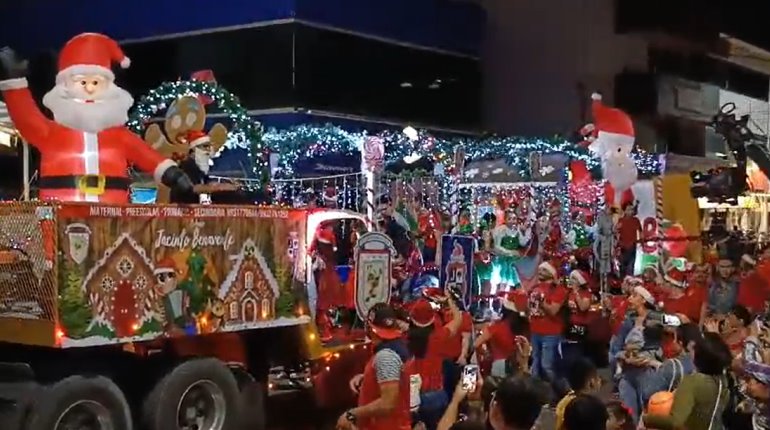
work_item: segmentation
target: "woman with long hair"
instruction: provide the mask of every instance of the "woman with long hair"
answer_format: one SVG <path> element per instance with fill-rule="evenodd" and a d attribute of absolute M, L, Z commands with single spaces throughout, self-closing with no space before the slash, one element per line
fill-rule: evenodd
<path fill-rule="evenodd" d="M 526 318 L 518 309 L 521 305 L 516 304 L 517 299 L 520 295 L 526 303 L 526 296 L 511 291 L 502 303 L 502 318 L 486 327 L 474 343 L 474 349 L 486 347 L 492 359 L 492 367 L 491 376 L 504 377 L 508 374 L 508 359 L 517 352 L 517 336 L 528 336 L 528 322 Z"/>
<path fill-rule="evenodd" d="M 441 296 L 432 298 L 433 300 L 447 306 L 451 312 L 452 318 L 450 322 L 442 326 L 437 325 L 437 312 L 433 308 L 432 303 L 425 298 L 418 299 L 411 307 L 410 312 L 411 325 L 408 335 L 408 345 L 410 352 L 413 356 L 413 369 L 420 377 L 422 382 L 420 392 L 419 420 L 424 423 L 428 430 L 435 430 L 448 404 L 449 399 L 444 387 L 443 363 L 445 346 L 451 337 L 457 334 L 462 322 L 462 313 L 453 299 Z"/>
<path fill-rule="evenodd" d="M 675 392 L 672 406 L 668 416 L 644 414 L 643 419 L 643 425 L 647 428 L 653 429 L 696 430 L 720 430 L 724 428 L 722 416 L 729 403 L 728 381 L 725 373 L 732 360 L 729 348 L 717 333 L 705 333 L 703 338 L 696 343 L 693 352 L 693 361 L 696 371 L 683 377 Z"/>

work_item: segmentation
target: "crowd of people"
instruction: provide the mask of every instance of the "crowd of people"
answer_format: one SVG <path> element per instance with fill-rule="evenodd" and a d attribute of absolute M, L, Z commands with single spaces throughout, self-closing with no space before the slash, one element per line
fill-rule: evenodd
<path fill-rule="evenodd" d="M 644 428 L 702 430 L 770 429 L 770 326 L 766 275 L 770 251 L 753 255 L 709 257 L 703 264 L 671 265 L 661 272 L 656 265 L 644 268 L 640 276 L 625 275 L 614 295 L 598 293 L 592 271 L 543 261 L 538 268 L 538 282 L 531 288 L 508 291 L 490 305 L 491 322 L 473 317 L 458 296 L 434 287 L 423 291 L 419 299 L 400 305 L 377 304 L 366 323 L 377 350 L 363 374 L 351 380 L 351 389 L 359 393 L 359 406 L 340 416 L 339 429 L 483 429 L 506 430 L 534 428 L 576 430 Z M 476 385 L 470 390 L 460 377 L 467 364 L 482 369 Z M 590 339 L 604 321 L 611 335 L 610 345 Z"/>

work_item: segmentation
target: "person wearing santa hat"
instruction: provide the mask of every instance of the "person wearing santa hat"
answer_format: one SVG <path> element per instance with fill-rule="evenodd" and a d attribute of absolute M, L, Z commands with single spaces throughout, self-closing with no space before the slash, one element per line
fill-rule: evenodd
<path fill-rule="evenodd" d="M 688 285 L 686 281 L 688 276 L 687 272 L 671 265 L 667 270 L 663 278 L 663 284 L 662 293 L 658 299 L 666 313 L 678 316 L 686 322 L 692 322 L 696 323 L 700 320 L 701 306 L 705 298 L 705 290 L 696 285 Z"/>
<path fill-rule="evenodd" d="M 561 346 L 561 362 L 562 376 L 566 375 L 565 371 L 572 362 L 584 354 L 584 346 L 586 339 L 587 329 L 592 319 L 590 308 L 593 301 L 593 295 L 591 291 L 590 286 L 592 280 L 588 272 L 577 269 L 570 272 L 567 282 L 569 290 L 566 303 L 569 310 L 569 316 L 567 329 L 565 339 Z"/>
<path fill-rule="evenodd" d="M 537 272 L 538 282 L 529 294 L 528 306 L 531 332 L 532 354 L 532 374 L 551 382 L 556 382 L 556 368 L 559 347 L 563 340 L 563 334 L 565 330 L 565 319 L 562 313 L 566 304 L 568 293 L 567 289 L 558 282 L 559 272 L 555 263 L 548 261 L 544 261 L 538 267 Z"/>
<path fill-rule="evenodd" d="M 762 258 L 755 262 L 755 266 L 741 277 L 737 297 L 737 303 L 748 309 L 755 314 L 761 313 L 765 311 L 765 304 L 770 298 L 770 280 L 767 275 L 770 271 L 770 259 Z"/>
<path fill-rule="evenodd" d="M 208 175 L 213 148 L 209 135 L 199 130 L 190 130 L 181 139 L 188 147 L 188 157 L 178 165 L 193 184 L 193 190 L 184 191 L 171 189 L 170 202 L 192 204 L 196 203 L 207 204 L 216 201 L 212 194 L 238 190 L 236 184 L 212 182 Z"/>
<path fill-rule="evenodd" d="M 331 322 L 326 312 L 333 312 L 335 308 L 345 304 L 344 289 L 336 269 L 336 259 L 337 243 L 332 221 L 320 224 L 308 251 L 313 260 L 314 277 L 317 289 L 317 302 L 316 306 L 318 319 L 322 340 L 329 340 L 331 336 Z"/>
<path fill-rule="evenodd" d="M 528 326 L 525 312 L 526 306 L 526 293 L 520 290 L 501 293 L 501 318 L 484 328 L 474 342 L 474 350 L 486 348 L 492 361 L 491 377 L 504 377 L 508 375 L 507 361 L 517 350 L 519 339 L 527 334 Z"/>
<path fill-rule="evenodd" d="M 449 397 L 444 389 L 444 380 L 443 363 L 445 347 L 449 340 L 459 332 L 462 321 L 462 314 L 456 302 L 450 297 L 441 295 L 432 299 L 438 303 L 448 308 L 452 316 L 450 321 L 445 324 L 440 324 L 439 316 L 429 300 L 425 298 L 418 299 L 410 308 L 409 314 L 411 322 L 408 337 L 408 347 L 414 358 L 413 369 L 419 374 L 422 381 L 420 392 L 420 408 L 418 413 L 422 422 L 430 429 L 435 429 L 449 401 Z"/>
<path fill-rule="evenodd" d="M 188 316 L 187 311 L 189 304 L 189 297 L 184 290 L 178 289 L 178 271 L 176 263 L 173 259 L 167 257 L 158 261 L 155 266 L 154 272 L 156 284 L 155 285 L 155 292 L 161 302 L 160 313 L 164 321 L 164 328 L 167 334 L 179 333 L 184 329 L 188 322 Z"/>
<path fill-rule="evenodd" d="M 60 52 L 55 86 L 43 98 L 43 103 L 53 114 L 53 120 L 46 117 L 37 106 L 28 87 L 26 62 L 18 59 L 13 51 L 8 48 L 0 49 L 0 87 L 11 119 L 23 138 L 41 152 L 39 187 L 41 199 L 91 202 L 128 203 L 130 181 L 127 171 L 130 164 L 153 175 L 155 180 L 173 189 L 191 192 L 193 185 L 175 162 L 162 156 L 124 126 L 133 100 L 129 93 L 115 84 L 112 63 L 118 63 L 126 69 L 131 63 L 116 42 L 105 35 L 94 33 L 83 33 L 71 39 Z"/>

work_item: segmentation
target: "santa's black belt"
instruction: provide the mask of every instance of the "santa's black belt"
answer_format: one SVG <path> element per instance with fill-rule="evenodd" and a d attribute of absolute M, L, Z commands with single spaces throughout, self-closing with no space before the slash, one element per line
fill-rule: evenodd
<path fill-rule="evenodd" d="M 69 175 L 67 176 L 45 176 L 40 178 L 38 185 L 40 189 L 78 189 L 85 192 L 91 191 L 116 190 L 127 191 L 132 183 L 130 179 L 125 177 L 114 177 L 99 175 Z"/>

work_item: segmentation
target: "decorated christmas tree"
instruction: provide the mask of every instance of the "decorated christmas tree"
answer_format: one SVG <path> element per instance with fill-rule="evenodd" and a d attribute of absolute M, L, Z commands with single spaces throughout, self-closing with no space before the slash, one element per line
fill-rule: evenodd
<path fill-rule="evenodd" d="M 192 315 L 198 315 L 204 312 L 209 301 L 215 299 L 215 295 L 213 289 L 214 285 L 210 278 L 206 275 L 205 270 L 206 260 L 199 250 L 193 250 L 187 260 L 188 270 L 188 277 L 179 284 L 179 288 L 187 292 L 190 301 L 189 310 Z"/>
<path fill-rule="evenodd" d="M 276 301 L 275 310 L 276 315 L 280 317 L 294 317 L 294 311 L 296 304 L 294 294 L 292 294 L 292 280 L 290 267 L 286 265 L 279 265 L 273 273 L 274 273 L 279 286 L 279 296 Z"/>
<path fill-rule="evenodd" d="M 84 336 L 92 320 L 92 309 L 82 288 L 83 278 L 78 268 L 70 266 L 62 274 L 63 279 L 62 286 L 59 292 L 59 315 L 60 321 L 68 337 L 73 338 L 80 338 Z"/>

